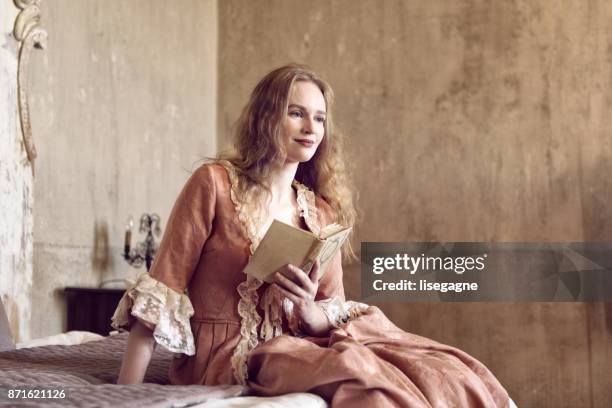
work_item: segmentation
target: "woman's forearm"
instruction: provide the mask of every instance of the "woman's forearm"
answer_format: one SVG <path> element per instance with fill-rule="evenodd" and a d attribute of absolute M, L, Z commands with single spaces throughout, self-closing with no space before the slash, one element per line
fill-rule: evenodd
<path fill-rule="evenodd" d="M 152 331 L 137 320 L 131 329 L 126 350 L 124 355 L 117 384 L 135 384 L 142 383 L 145 373 L 150 361 L 155 346 L 155 342 Z"/>

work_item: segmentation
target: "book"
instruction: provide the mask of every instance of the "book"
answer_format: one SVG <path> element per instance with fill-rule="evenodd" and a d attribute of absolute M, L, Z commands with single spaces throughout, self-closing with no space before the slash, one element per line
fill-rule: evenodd
<path fill-rule="evenodd" d="M 319 260 L 319 279 L 325 274 L 332 260 L 350 234 L 352 227 L 344 227 L 338 224 L 331 224 L 324 228 L 319 235 L 292 226 L 275 219 L 271 225 L 245 268 L 245 273 L 253 276 L 260 280 L 270 283 L 272 282 L 272 276 L 278 269 L 287 264 L 292 264 L 309 273 L 316 260 Z"/>

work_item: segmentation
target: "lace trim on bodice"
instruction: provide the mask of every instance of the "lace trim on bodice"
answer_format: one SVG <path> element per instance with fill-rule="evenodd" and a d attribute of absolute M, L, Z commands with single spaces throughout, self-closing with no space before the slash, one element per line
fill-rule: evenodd
<path fill-rule="evenodd" d="M 301 216 L 312 233 L 316 235 L 320 235 L 321 227 L 318 217 L 318 210 L 316 206 L 316 198 L 314 193 L 305 186 L 296 180 L 294 180 L 292 185 L 296 188 L 297 194 L 297 204 Z"/>
<path fill-rule="evenodd" d="M 241 318 L 241 339 L 234 351 L 231 361 L 234 376 L 238 383 L 245 385 L 247 378 L 247 366 L 246 362 L 248 353 L 258 345 L 260 340 L 265 341 L 282 334 L 282 307 L 288 300 L 282 298 L 278 292 L 270 289 L 266 290 L 261 302 L 264 313 L 263 321 L 256 308 L 259 303 L 258 290 L 264 282 L 250 276 L 247 276 L 245 281 L 239 284 L 237 288 L 240 298 L 238 305 L 238 312 Z M 230 198 L 235 207 L 237 217 L 243 225 L 247 239 L 250 241 L 250 255 L 254 253 L 265 232 L 261 230 L 262 222 L 257 206 L 257 200 L 250 199 L 251 193 L 241 181 L 233 165 L 227 161 L 219 162 L 227 171 L 230 182 Z M 317 235 L 320 231 L 314 193 L 295 180 L 293 184 L 297 192 L 297 203 L 300 214 L 311 231 Z M 260 333 L 257 332 L 257 327 L 261 324 Z"/>
<path fill-rule="evenodd" d="M 111 326 L 117 329 L 131 326 L 135 317 L 141 319 L 144 324 L 153 329 L 153 336 L 156 341 L 170 351 L 190 355 L 195 355 L 194 340 L 190 325 L 190 318 L 194 313 L 193 307 L 187 295 L 178 293 L 161 282 L 154 279 L 147 272 L 143 272 L 138 275 L 136 282 L 129 287 L 121 299 L 112 318 Z"/>

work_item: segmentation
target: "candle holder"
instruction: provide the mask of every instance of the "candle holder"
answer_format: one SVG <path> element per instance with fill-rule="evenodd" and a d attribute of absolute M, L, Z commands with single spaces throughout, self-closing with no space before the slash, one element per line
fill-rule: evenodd
<path fill-rule="evenodd" d="M 133 222 L 131 217 L 126 228 L 123 258 L 132 266 L 138 269 L 144 262 L 148 272 L 156 254 L 158 247 L 153 235 L 159 237 L 161 233 L 160 218 L 156 213 L 150 214 L 145 213 L 140 217 L 139 233 L 146 233 L 145 240 L 136 244 L 134 248 L 130 248 L 131 244 L 132 226 Z"/>

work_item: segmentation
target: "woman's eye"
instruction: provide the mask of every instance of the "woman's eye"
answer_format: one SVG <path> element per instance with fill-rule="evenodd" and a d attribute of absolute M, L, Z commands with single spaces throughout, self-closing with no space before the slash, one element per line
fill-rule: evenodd
<path fill-rule="evenodd" d="M 299 117 L 301 118 L 303 116 L 301 111 L 291 111 L 289 114 L 290 116 L 295 117 Z"/>
<path fill-rule="evenodd" d="M 325 118 L 323 117 L 316 117 L 315 120 L 320 123 L 325 123 Z"/>

